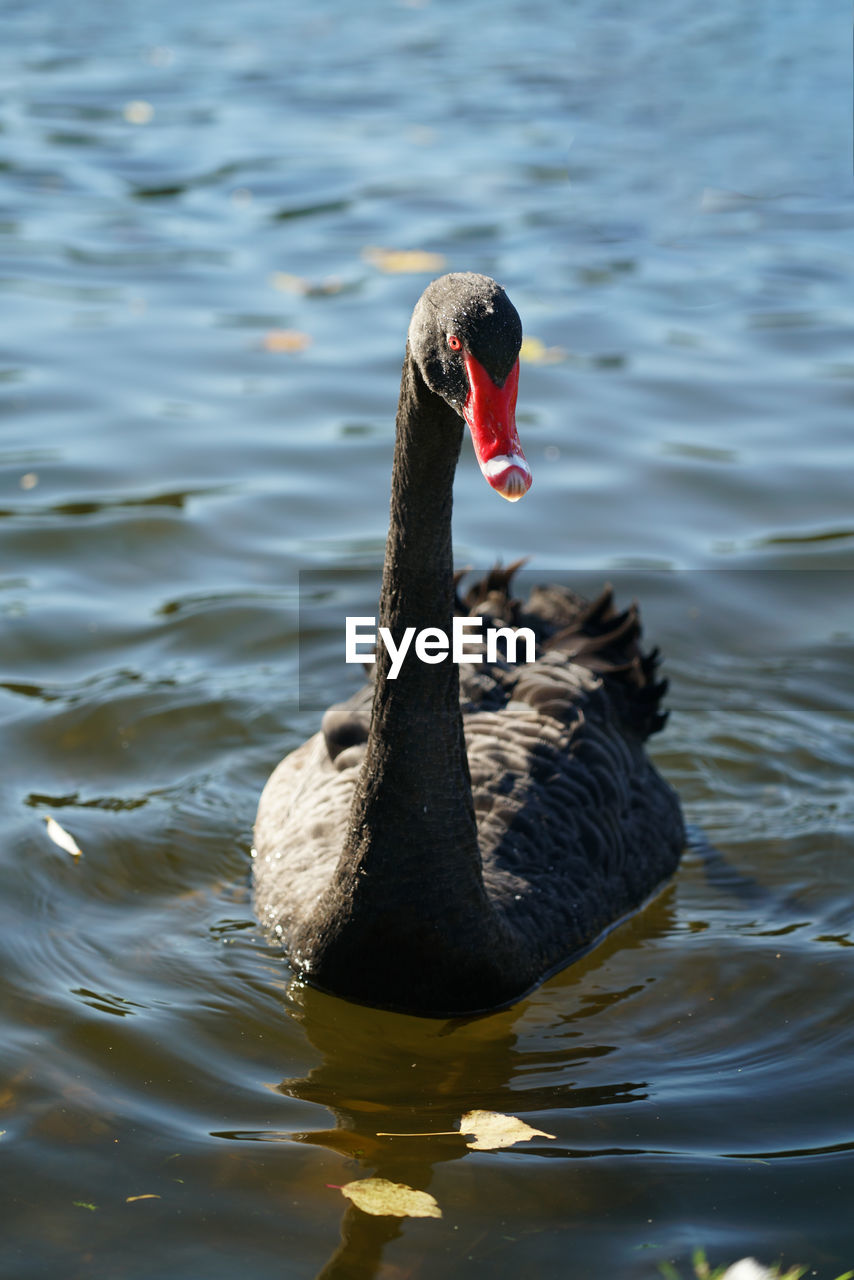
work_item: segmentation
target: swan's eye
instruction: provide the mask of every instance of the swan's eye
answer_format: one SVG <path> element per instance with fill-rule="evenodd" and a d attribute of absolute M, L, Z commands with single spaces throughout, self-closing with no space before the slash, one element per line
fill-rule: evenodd
<path fill-rule="evenodd" d="M 456 335 L 452 334 L 447 337 L 448 345 L 451 350 L 456 352 L 461 350 L 462 344 L 459 338 Z"/>

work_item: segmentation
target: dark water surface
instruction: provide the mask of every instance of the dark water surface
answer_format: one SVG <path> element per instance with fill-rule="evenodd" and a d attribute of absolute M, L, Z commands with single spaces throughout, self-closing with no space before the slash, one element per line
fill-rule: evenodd
<path fill-rule="evenodd" d="M 694 1247 L 719 1264 L 747 1255 L 809 1264 L 825 1280 L 854 1265 L 854 933 L 854 487 L 854 212 L 850 166 L 849 6 L 670 0 L 643 10 L 612 0 L 288 5 L 264 0 L 65 6 L 0 3 L 0 802 L 2 1275 L 17 1278 L 448 1277 L 655 1277 L 668 1258 L 687 1276 Z M 460 564 L 529 555 L 533 576 L 571 572 L 585 590 L 607 578 L 644 602 L 648 634 L 667 651 L 673 715 L 654 752 L 697 824 L 742 878 L 690 851 L 674 884 L 591 953 L 510 1011 L 461 1025 L 364 1011 L 290 984 L 287 964 L 254 924 L 249 891 L 251 828 L 257 796 L 274 762 L 316 728 L 322 708 L 351 685 L 332 629 L 317 628 L 298 684 L 298 570 L 323 568 L 348 586 L 382 555 L 397 382 L 410 307 L 440 265 L 489 272 L 507 286 L 531 337 L 520 390 L 520 428 L 536 483 L 516 508 L 496 500 L 465 451 L 456 487 L 455 536 Z M 374 1173 L 432 1192 L 442 1220 L 367 1218 L 335 1188 Z M 500 1151 L 470 1152 L 460 1137 L 378 1137 L 450 1130 L 473 1108 L 507 1112 L 554 1136 Z M 76 861 L 46 837 L 48 813 L 74 835 L 84 854 Z M 376 247 L 436 254 L 434 261 L 382 258 Z"/>

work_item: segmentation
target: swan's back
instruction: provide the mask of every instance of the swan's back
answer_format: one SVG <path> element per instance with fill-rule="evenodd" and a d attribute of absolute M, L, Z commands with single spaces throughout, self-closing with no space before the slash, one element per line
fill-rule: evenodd
<path fill-rule="evenodd" d="M 609 588 L 592 604 L 561 587 L 536 588 L 526 603 L 512 599 L 509 589 L 512 570 L 494 572 L 465 595 L 464 605 L 504 625 L 532 627 L 539 641 L 537 662 L 493 673 L 505 694 L 503 705 L 494 712 L 471 710 L 464 721 L 485 879 L 492 900 L 533 947 L 549 953 L 549 935 L 573 939 L 573 950 L 583 948 L 612 923 L 639 905 L 676 868 L 685 838 L 676 794 L 655 770 L 644 750 L 644 741 L 666 723 L 660 704 L 667 686 L 656 678 L 658 653 L 642 654 L 637 607 L 617 612 Z"/>

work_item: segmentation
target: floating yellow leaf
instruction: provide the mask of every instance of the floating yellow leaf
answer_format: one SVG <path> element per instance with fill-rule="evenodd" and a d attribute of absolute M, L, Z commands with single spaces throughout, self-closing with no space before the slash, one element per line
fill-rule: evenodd
<path fill-rule="evenodd" d="M 289 273 L 276 271 L 271 278 L 271 284 L 277 291 L 305 295 L 310 292 L 311 286 L 309 281 L 301 277 Z"/>
<path fill-rule="evenodd" d="M 154 109 L 151 103 L 143 100 L 134 100 L 126 103 L 123 109 L 123 115 L 125 120 L 129 123 L 137 125 L 144 125 L 149 123 L 154 115 Z"/>
<path fill-rule="evenodd" d="M 459 1130 L 412 1133 L 378 1133 L 376 1137 L 427 1137 L 472 1135 L 476 1140 L 467 1144 L 471 1149 L 490 1150 L 508 1147 L 536 1136 L 554 1139 L 554 1135 L 533 1128 L 516 1117 L 483 1110 L 474 1110 L 462 1115 Z"/>
<path fill-rule="evenodd" d="M 329 277 L 319 282 L 314 282 L 299 276 L 284 272 L 275 272 L 271 278 L 271 285 L 278 291 L 304 296 L 327 296 L 336 294 L 342 291 L 344 285 L 342 281 L 335 277 Z"/>
<path fill-rule="evenodd" d="M 265 336 L 263 342 L 264 349 L 271 352 L 294 352 L 306 349 L 311 343 L 311 336 L 296 330 L 271 330 Z"/>
<path fill-rule="evenodd" d="M 129 1203 L 141 1200 L 154 1199 L 161 1199 L 160 1195 L 153 1193 L 145 1193 L 142 1194 L 126 1197 L 126 1203 Z"/>
<path fill-rule="evenodd" d="M 547 348 L 542 340 L 533 336 L 523 338 L 520 351 L 520 358 L 523 363 L 544 364 L 561 362 L 566 359 L 566 352 L 558 347 Z"/>
<path fill-rule="evenodd" d="M 51 816 L 46 816 L 45 820 L 48 836 L 54 843 L 73 856 L 78 857 L 82 855 L 82 851 L 72 836 Z"/>
<path fill-rule="evenodd" d="M 443 271 L 446 259 L 440 254 L 417 250 L 395 250 L 371 246 L 363 249 L 363 258 L 383 272 L 391 274 L 420 273 L 431 273 Z"/>
<path fill-rule="evenodd" d="M 383 1178 L 369 1178 L 351 1182 L 339 1188 L 344 1196 L 348 1198 L 362 1211 L 376 1216 L 417 1217 L 442 1217 L 442 1212 L 434 1198 L 428 1193 L 416 1190 L 404 1184 L 395 1183 Z"/>
<path fill-rule="evenodd" d="M 533 1128 L 516 1117 L 482 1110 L 473 1110 L 463 1116 L 460 1123 L 460 1133 L 474 1136 L 475 1140 L 466 1144 L 469 1148 L 477 1150 L 492 1150 L 508 1147 L 522 1141 L 526 1141 L 536 1136 L 552 1139 L 556 1136 Z"/>

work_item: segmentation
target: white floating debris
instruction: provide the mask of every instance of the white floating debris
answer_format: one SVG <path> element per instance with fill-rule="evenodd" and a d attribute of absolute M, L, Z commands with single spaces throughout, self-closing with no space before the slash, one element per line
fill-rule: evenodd
<path fill-rule="evenodd" d="M 45 819 L 48 837 L 57 845 L 74 857 L 82 856 L 82 851 L 74 839 L 53 817 L 48 815 Z"/>
<path fill-rule="evenodd" d="M 758 1263 L 755 1259 L 745 1258 L 731 1265 L 722 1276 L 720 1280 L 773 1280 L 778 1273 L 770 1270 Z"/>

